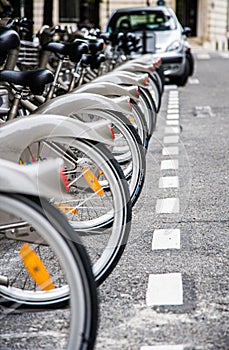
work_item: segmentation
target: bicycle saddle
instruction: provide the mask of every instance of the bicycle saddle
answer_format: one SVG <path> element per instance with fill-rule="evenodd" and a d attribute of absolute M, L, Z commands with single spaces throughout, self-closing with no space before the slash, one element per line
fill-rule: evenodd
<path fill-rule="evenodd" d="M 20 39 L 18 34 L 16 31 L 9 29 L 2 29 L 4 30 L 0 30 L 0 52 L 8 52 L 9 50 L 17 48 L 20 44 Z"/>
<path fill-rule="evenodd" d="M 70 60 L 76 63 L 80 60 L 82 55 L 88 53 L 88 46 L 85 42 L 78 39 L 73 42 L 69 43 L 54 42 L 50 42 L 44 45 L 43 45 L 42 49 L 45 50 L 58 54 L 64 55 L 65 56 L 69 56 Z"/>
<path fill-rule="evenodd" d="M 102 39 L 88 38 L 84 38 L 81 40 L 88 44 L 89 49 L 89 53 L 92 55 L 95 55 L 103 50 L 104 46 L 104 40 Z"/>
<path fill-rule="evenodd" d="M 0 71 L 0 81 L 5 82 L 11 83 L 25 87 L 28 87 L 34 95 L 40 95 L 44 92 L 45 85 L 52 82 L 54 77 L 50 70 L 42 69 L 37 69 L 39 70 L 24 71 L 4 70 Z"/>
<path fill-rule="evenodd" d="M 99 68 L 101 63 L 105 61 L 105 55 L 103 54 L 98 54 L 94 56 L 88 55 L 83 56 L 82 61 L 85 65 L 91 65 L 89 66 L 93 69 L 97 69 Z"/>

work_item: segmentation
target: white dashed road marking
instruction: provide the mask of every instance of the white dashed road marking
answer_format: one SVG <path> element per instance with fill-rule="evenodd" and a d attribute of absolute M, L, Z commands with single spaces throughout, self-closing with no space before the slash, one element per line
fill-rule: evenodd
<path fill-rule="evenodd" d="M 171 144 L 178 143 L 179 141 L 179 136 L 165 136 L 163 140 L 163 143 L 166 144 Z"/>
<path fill-rule="evenodd" d="M 146 303 L 148 306 L 161 305 L 183 305 L 183 294 L 182 277 L 180 273 L 169 273 L 167 274 L 159 274 L 149 275 L 148 287 L 146 297 Z"/>
<path fill-rule="evenodd" d="M 170 113 L 168 114 L 167 115 L 167 119 L 179 119 L 179 113 Z"/>
<path fill-rule="evenodd" d="M 166 146 L 168 147 L 164 147 L 162 151 L 162 155 L 164 156 L 177 155 L 179 154 L 179 148 L 176 146 Z"/>
<path fill-rule="evenodd" d="M 198 78 L 193 78 L 189 77 L 188 82 L 190 84 L 194 84 L 192 85 L 199 84 L 200 84 L 200 82 Z"/>
<path fill-rule="evenodd" d="M 178 114 L 179 113 L 179 109 L 171 108 L 173 109 L 168 109 L 167 112 L 167 114 Z"/>
<path fill-rule="evenodd" d="M 171 126 L 173 127 L 165 127 L 165 134 L 179 134 L 180 133 L 180 129 L 181 128 L 177 127 Z"/>
<path fill-rule="evenodd" d="M 166 123 L 168 125 L 172 125 L 176 126 L 179 125 L 179 120 L 167 120 Z"/>
<path fill-rule="evenodd" d="M 180 249 L 180 229 L 156 229 L 158 230 L 154 230 L 152 244 L 152 250 L 165 249 Z"/>
<path fill-rule="evenodd" d="M 179 213 L 180 209 L 179 198 L 164 198 L 162 199 L 157 199 L 156 206 L 156 213 L 161 214 L 172 214 Z"/>
<path fill-rule="evenodd" d="M 179 180 L 178 176 L 166 176 L 164 177 L 160 177 L 159 182 L 159 188 L 179 188 Z"/>
<path fill-rule="evenodd" d="M 206 53 L 201 53 L 203 54 L 198 54 L 196 55 L 197 59 L 202 60 L 206 60 L 210 59 L 210 54 Z"/>
<path fill-rule="evenodd" d="M 184 350 L 184 346 L 182 345 L 157 345 L 155 346 L 143 346 L 139 349 L 142 350 Z"/>
<path fill-rule="evenodd" d="M 169 159 L 167 160 L 162 160 L 161 163 L 161 170 L 178 169 L 179 163 L 177 159 Z"/>

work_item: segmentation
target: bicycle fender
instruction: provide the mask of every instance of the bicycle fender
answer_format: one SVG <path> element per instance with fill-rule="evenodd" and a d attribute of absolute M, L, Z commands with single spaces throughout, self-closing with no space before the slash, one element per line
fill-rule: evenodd
<path fill-rule="evenodd" d="M 17 193 L 29 195 L 35 195 L 40 197 L 60 199 L 69 199 L 72 197 L 68 193 L 63 181 L 62 177 L 61 172 L 64 166 L 63 161 L 59 158 L 54 159 L 49 159 L 45 161 L 41 162 L 34 163 L 30 165 L 26 166 L 20 165 L 14 162 L 2 159 L 0 159 L 0 166 L 1 170 L 0 175 L 0 191 L 10 193 Z"/>
<path fill-rule="evenodd" d="M 148 74 L 137 75 L 126 71 L 116 71 L 114 70 L 113 72 L 99 77 L 94 80 L 94 82 L 99 82 L 103 81 L 112 82 L 118 84 L 122 84 L 135 85 L 143 87 L 146 87 L 148 78 Z"/>
<path fill-rule="evenodd" d="M 136 86 L 121 86 L 117 84 L 115 84 L 111 82 L 106 82 L 94 83 L 93 81 L 80 87 L 74 90 L 74 93 L 83 93 L 81 92 L 93 93 L 108 97 L 111 96 L 128 96 L 134 100 L 138 100 L 139 97 L 138 92 L 138 87 Z"/>
<path fill-rule="evenodd" d="M 36 113 L 49 114 L 60 114 L 64 116 L 73 117 L 78 114 L 83 113 L 87 113 L 87 109 L 93 110 L 111 110 L 120 112 L 125 114 L 130 112 L 129 103 L 128 104 L 129 99 L 128 96 L 124 96 L 120 97 L 118 101 L 107 97 L 96 94 L 88 93 L 71 93 L 66 95 L 58 97 L 49 101 L 45 103 L 36 110 Z"/>
<path fill-rule="evenodd" d="M 1 126 L 0 131 L 0 158 L 7 159 L 12 161 L 19 162 L 21 153 L 31 144 L 40 140 L 45 139 L 45 140 L 61 138 L 81 138 L 107 144 L 113 146 L 112 134 L 110 128 L 110 122 L 106 120 L 100 120 L 95 122 L 87 123 L 82 122 L 79 120 L 60 115 L 33 114 L 27 117 L 12 120 Z"/>
<path fill-rule="evenodd" d="M 126 64 L 115 69 L 119 71 L 137 72 L 145 72 L 152 73 L 154 70 L 154 65 L 148 65 L 139 63 L 135 63 L 129 62 L 131 63 L 126 63 Z"/>

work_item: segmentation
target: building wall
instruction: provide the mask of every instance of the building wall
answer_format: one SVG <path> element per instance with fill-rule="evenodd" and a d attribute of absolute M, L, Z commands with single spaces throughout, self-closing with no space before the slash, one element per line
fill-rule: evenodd
<path fill-rule="evenodd" d="M 209 47 L 216 50 L 223 51 L 227 50 L 227 21 L 228 1 L 226 0 L 209 0 L 207 4 L 207 24 L 206 33 L 207 31 L 206 39 L 204 42 L 205 47 Z"/>
<path fill-rule="evenodd" d="M 197 33 L 198 41 L 205 47 L 209 49 L 220 50 L 228 50 L 228 44 L 229 32 L 228 28 L 229 22 L 229 0 L 198 0 L 197 27 Z M 103 0 L 100 6 L 100 23 L 102 30 L 112 10 L 119 8 L 143 6 L 147 6 L 147 0 Z M 36 33 L 42 25 L 43 19 L 43 8 L 44 0 L 34 0 L 34 32 Z M 58 24 L 59 15 L 58 10 L 59 4 L 59 0 L 54 0 L 53 19 L 53 24 Z M 166 0 L 166 5 L 170 7 L 175 11 L 176 5 L 176 0 Z M 156 5 L 157 0 L 149 0 L 149 4 L 152 6 Z"/>

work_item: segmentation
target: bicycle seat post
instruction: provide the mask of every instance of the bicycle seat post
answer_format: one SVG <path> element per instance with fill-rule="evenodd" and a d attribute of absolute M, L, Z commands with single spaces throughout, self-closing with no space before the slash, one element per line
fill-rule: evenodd
<path fill-rule="evenodd" d="M 46 97 L 46 101 L 48 101 L 52 99 L 54 93 L 56 88 L 58 85 L 58 80 L 60 72 L 62 68 L 63 63 L 65 59 L 59 58 L 57 67 L 54 75 L 54 79 L 50 86 L 48 93 Z"/>
<path fill-rule="evenodd" d="M 7 121 L 14 119 L 18 114 L 19 104 L 22 99 L 27 97 L 29 93 L 28 89 L 24 89 L 21 91 L 16 91 L 14 94 L 14 98 L 10 109 L 7 115 Z"/>

